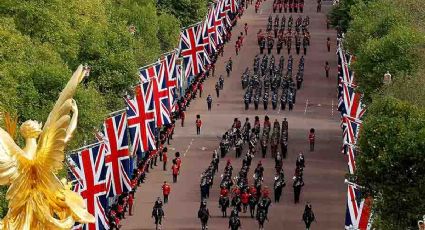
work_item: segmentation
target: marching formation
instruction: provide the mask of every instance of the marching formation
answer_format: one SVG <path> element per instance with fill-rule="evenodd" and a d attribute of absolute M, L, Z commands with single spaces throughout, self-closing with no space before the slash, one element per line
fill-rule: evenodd
<path fill-rule="evenodd" d="M 283 164 L 283 160 L 287 157 L 288 127 L 288 122 L 285 117 L 281 124 L 275 119 L 272 129 L 268 115 L 264 119 L 262 131 L 260 121 L 256 115 L 253 127 L 247 117 L 243 126 L 239 118 L 235 118 L 231 128 L 223 135 L 220 144 L 220 156 L 216 149 L 213 153 L 209 167 L 201 174 L 200 186 L 201 200 L 201 205 L 198 213 L 198 217 L 201 221 L 202 229 L 208 228 L 208 219 L 210 215 L 210 211 L 207 207 L 207 201 L 210 197 L 210 189 L 213 185 L 214 178 L 219 169 L 220 158 L 225 160 L 231 149 L 235 149 L 235 155 L 236 159 L 242 158 L 242 166 L 236 176 L 233 171 L 233 167 L 229 158 L 226 162 L 220 183 L 220 196 L 218 201 L 221 214 L 223 218 L 229 217 L 229 228 L 237 230 L 241 227 L 240 215 L 249 211 L 249 216 L 258 220 L 259 229 L 264 229 L 264 224 L 268 217 L 269 208 L 272 202 L 268 186 L 264 185 L 264 168 L 260 159 L 254 171 L 251 184 L 248 177 L 253 160 L 255 156 L 265 158 L 267 154 L 268 139 L 270 138 L 271 156 L 275 162 L 275 171 L 273 187 L 274 195 L 274 202 L 279 204 L 283 189 L 286 185 Z M 293 180 L 294 198 L 294 203 L 299 203 L 302 187 L 304 186 L 303 173 L 305 166 L 305 160 L 304 156 L 301 152 L 296 160 L 295 169 Z M 306 206 L 306 214 L 303 215 L 303 219 L 308 227 L 314 219 L 314 215 L 309 202 Z M 257 147 L 259 141 L 260 143 L 261 155 L 257 155 Z M 244 146 L 249 148 L 242 157 L 242 151 Z M 282 154 L 278 151 L 278 146 L 280 141 L 281 148 Z M 230 216 L 227 210 L 230 208 Z"/>
<path fill-rule="evenodd" d="M 269 99 L 271 94 L 272 109 L 275 110 L 278 108 L 278 101 L 280 101 L 280 110 L 285 110 L 287 105 L 290 112 L 296 102 L 296 96 L 297 90 L 301 89 L 304 75 L 304 58 L 302 55 L 299 61 L 298 68 L 296 75 L 296 80 L 293 79 L 293 56 L 289 54 L 286 71 L 284 74 L 284 63 L 285 61 L 283 56 L 280 57 L 278 65 L 275 65 L 275 60 L 274 55 L 266 56 L 265 54 L 262 58 L 258 55 L 254 58 L 253 71 L 252 77 L 248 68 L 246 69 L 241 78 L 242 88 L 246 90 L 243 98 L 245 106 L 245 110 L 249 110 L 249 105 L 253 102 L 255 110 L 258 110 L 261 98 L 264 110 L 268 110 Z M 279 89 L 283 89 L 279 97 Z"/>

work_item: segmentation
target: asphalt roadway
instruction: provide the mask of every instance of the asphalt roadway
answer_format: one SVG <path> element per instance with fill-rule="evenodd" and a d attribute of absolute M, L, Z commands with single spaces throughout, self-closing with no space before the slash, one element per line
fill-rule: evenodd
<path fill-rule="evenodd" d="M 249 6 L 233 31 L 232 41 L 225 46 L 224 57 L 220 57 L 216 65 L 216 76 L 206 80 L 202 99 L 197 96 L 186 112 L 186 127 L 180 127 L 179 121 L 176 126 L 174 139 L 169 147 L 169 160 L 176 150 L 182 153 L 182 168 L 176 184 L 172 184 L 171 164 L 166 172 L 162 170 L 162 162 L 147 175 L 146 181 L 137 191 L 133 216 L 128 216 L 122 222 L 122 229 L 156 229 L 151 214 L 153 204 L 157 197 L 162 197 L 161 187 L 164 181 L 171 183 L 171 192 L 169 202 L 164 208 L 165 216 L 161 229 L 176 229 L 185 230 L 200 229 L 200 222 L 197 216 L 200 200 L 200 175 L 208 167 L 214 149 L 218 148 L 221 135 L 230 128 L 234 118 L 238 117 L 243 123 L 248 116 L 252 124 L 256 114 L 263 121 L 265 115 L 270 116 L 272 123 L 276 118 L 281 122 L 285 116 L 289 122 L 289 138 L 288 157 L 284 161 L 284 166 L 286 183 L 280 203 L 272 203 L 269 212 L 269 222 L 265 222 L 265 229 L 286 229 L 290 230 L 305 229 L 302 217 L 305 202 L 311 202 L 317 221 L 313 223 L 311 229 L 331 230 L 344 228 L 346 197 L 346 186 L 343 181 L 347 166 L 345 157 L 341 153 L 341 131 L 339 127 L 340 119 L 336 106 L 336 36 L 335 31 L 326 29 L 325 13 L 330 6 L 323 5 L 321 13 L 316 13 L 316 0 L 306 0 L 303 16 L 310 16 L 311 45 L 305 58 L 305 70 L 303 86 L 297 93 L 297 98 L 293 112 L 272 110 L 270 101 L 268 111 L 264 111 L 261 103 L 259 110 L 255 111 L 252 104 L 249 110 L 244 110 L 243 97 L 244 92 L 241 87 L 241 76 L 246 67 L 252 68 L 254 56 L 259 53 L 256 34 L 259 29 L 265 30 L 268 16 L 272 13 L 272 0 L 268 0 L 262 3 L 259 13 L 255 14 L 253 5 Z M 209 229 L 228 230 L 228 218 L 222 218 L 218 205 L 220 176 L 223 171 L 226 160 L 231 159 L 235 175 L 241 167 L 241 159 L 235 159 L 235 154 L 232 150 L 225 159 L 220 159 L 219 172 L 215 178 L 213 187 L 207 204 L 210 211 Z M 293 203 L 292 179 L 297 154 L 301 151 L 305 153 L 306 167 L 304 171 L 304 184 L 299 205 Z M 252 175 L 257 162 L 261 159 L 265 168 L 264 181 L 269 188 L 273 188 L 274 162 L 269 153 L 265 159 L 254 157 L 248 178 L 252 180 Z M 220 73 L 225 76 L 225 63 L 231 55 L 233 62 L 233 71 L 229 78 L 225 77 L 224 88 L 221 92 L 220 98 L 216 98 L 214 87 Z M 234 48 L 236 34 L 242 33 L 245 22 L 249 25 L 248 35 L 238 56 L 236 56 Z M 241 213 L 242 229 L 258 229 L 257 222 L 249 217 L 249 213 Z M 316 129 L 316 152 L 308 152 L 308 132 L 311 127 Z M 196 114 L 200 114 L 203 124 L 201 135 L 196 135 L 195 122 Z M 206 97 L 210 93 L 213 98 L 213 111 L 207 112 Z M 331 68 L 331 78 L 325 79 L 324 62 L 329 61 Z M 294 44 L 291 49 L 294 57 L 294 74 L 296 73 L 300 56 L 296 55 Z M 331 37 L 332 45 L 331 52 L 327 52 L 326 41 L 327 36 Z M 279 58 L 274 48 L 273 53 L 278 63 Z M 286 49 L 284 47 L 285 65 L 287 61 Z M 292 13 L 294 20 L 298 17 L 298 13 Z M 286 13 L 287 20 L 290 13 Z"/>

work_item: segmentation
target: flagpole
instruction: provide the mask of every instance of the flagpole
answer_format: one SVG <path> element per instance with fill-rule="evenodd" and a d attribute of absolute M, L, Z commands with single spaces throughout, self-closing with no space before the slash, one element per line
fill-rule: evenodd
<path fill-rule="evenodd" d="M 146 65 L 137 69 L 142 70 L 157 64 L 160 62 L 158 61 L 155 62 L 147 65 Z"/>
<path fill-rule="evenodd" d="M 118 114 L 122 113 L 126 111 L 126 109 L 122 109 L 120 110 L 119 110 L 112 112 L 108 114 L 108 118 Z"/>
<path fill-rule="evenodd" d="M 200 22 L 195 23 L 185 27 L 181 28 L 181 30 L 185 30 L 186 29 L 197 25 L 202 23 L 204 21 L 200 21 Z"/>
<path fill-rule="evenodd" d="M 77 149 L 72 150 L 68 152 L 68 155 L 76 154 L 77 152 L 88 148 L 93 147 L 97 145 L 99 145 L 103 143 L 103 141 L 99 141 L 101 142 L 98 141 L 98 142 L 91 144 L 81 147 Z"/>

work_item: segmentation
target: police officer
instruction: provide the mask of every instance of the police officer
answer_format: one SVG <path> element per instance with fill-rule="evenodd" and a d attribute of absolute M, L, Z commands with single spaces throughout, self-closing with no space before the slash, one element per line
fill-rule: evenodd
<path fill-rule="evenodd" d="M 277 95 L 278 97 L 277 92 L 273 92 L 272 95 L 272 106 L 273 110 L 276 110 L 277 104 Z"/>
<path fill-rule="evenodd" d="M 267 49 L 268 47 L 268 54 L 271 54 L 272 48 L 273 50 L 274 43 L 274 39 L 270 37 L 268 39 Z"/>
<path fill-rule="evenodd" d="M 259 102 L 259 95 L 257 92 L 254 98 L 254 102 L 255 110 L 258 110 Z"/>
<path fill-rule="evenodd" d="M 212 103 L 212 98 L 210 94 L 209 94 L 206 100 L 207 102 L 208 107 L 208 111 L 211 111 Z"/>
<path fill-rule="evenodd" d="M 265 92 L 263 98 L 263 104 L 264 110 L 267 110 L 268 102 L 269 97 L 268 92 Z"/>
<path fill-rule="evenodd" d="M 260 43 L 260 54 L 263 54 L 264 49 L 266 45 L 266 43 L 265 38 L 261 38 Z"/>

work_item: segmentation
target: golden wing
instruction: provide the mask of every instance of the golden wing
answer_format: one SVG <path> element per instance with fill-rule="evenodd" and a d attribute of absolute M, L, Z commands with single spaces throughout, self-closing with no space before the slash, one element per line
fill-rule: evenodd
<path fill-rule="evenodd" d="M 0 128 L 0 185 L 4 185 L 9 184 L 18 176 L 17 166 L 16 155 L 23 155 L 23 151 L 20 147 L 16 145 L 14 141 L 6 131 Z"/>
<path fill-rule="evenodd" d="M 78 110 L 75 101 L 72 99 L 79 84 L 85 75 L 85 71 L 82 65 L 80 65 L 71 78 L 63 90 L 49 115 L 41 133 L 37 148 L 36 159 L 38 165 L 49 171 L 56 171 L 62 168 L 62 163 L 64 159 L 64 151 L 65 147 L 77 125 Z M 73 113 L 72 117 L 68 114 Z"/>

